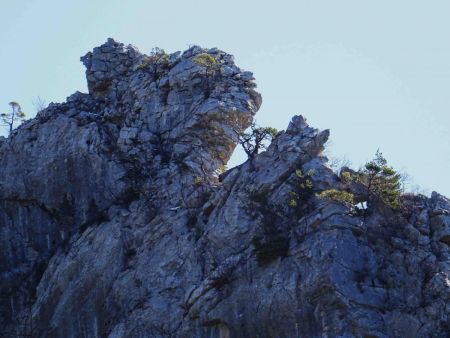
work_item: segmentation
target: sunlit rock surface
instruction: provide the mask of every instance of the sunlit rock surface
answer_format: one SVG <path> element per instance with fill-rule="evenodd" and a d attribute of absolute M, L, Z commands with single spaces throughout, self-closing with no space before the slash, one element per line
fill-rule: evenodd
<path fill-rule="evenodd" d="M 111 39 L 82 58 L 86 71 L 89 94 L 75 93 L 63 104 L 52 104 L 0 142 L 0 337 L 12 337 L 274 337 L 447 337 L 450 327 L 450 201 L 436 192 L 430 197 L 405 195 L 403 210 L 395 212 L 381 206 L 369 215 L 357 215 L 349 205 L 319 199 L 314 193 L 303 197 L 298 190 L 299 169 L 312 178 L 314 192 L 332 188 L 341 190 L 346 184 L 328 167 L 322 152 L 329 133 L 311 128 L 302 116 L 295 116 L 286 130 L 279 133 L 268 149 L 252 161 L 222 172 L 238 141 L 238 134 L 248 127 L 262 102 L 251 73 L 236 67 L 232 56 L 217 49 L 205 49 L 195 46 L 182 53 L 165 54 L 157 50 L 148 56 Z M 199 61 L 205 53 L 216 60 L 208 65 Z M 296 207 L 289 204 L 293 192 L 300 194 Z M 346 187 L 358 195 L 359 186 Z"/>

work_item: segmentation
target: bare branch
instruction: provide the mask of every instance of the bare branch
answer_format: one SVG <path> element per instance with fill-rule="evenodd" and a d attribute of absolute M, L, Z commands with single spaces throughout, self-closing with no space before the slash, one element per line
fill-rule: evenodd
<path fill-rule="evenodd" d="M 46 101 L 39 96 L 37 96 L 32 102 L 33 106 L 37 113 L 38 113 L 43 110 L 47 107 L 47 105 Z"/>

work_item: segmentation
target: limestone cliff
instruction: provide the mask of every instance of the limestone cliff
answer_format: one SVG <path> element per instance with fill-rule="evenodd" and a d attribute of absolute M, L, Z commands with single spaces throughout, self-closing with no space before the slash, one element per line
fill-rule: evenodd
<path fill-rule="evenodd" d="M 450 330 L 450 201 L 436 192 L 430 197 L 408 195 L 403 197 L 404 208 L 397 212 L 381 206 L 368 215 L 355 213 L 350 205 L 318 198 L 315 193 L 325 189 L 350 189 L 357 195 L 359 186 L 347 184 L 330 169 L 322 152 L 329 133 L 311 128 L 302 116 L 295 116 L 285 131 L 280 132 L 266 151 L 238 167 L 222 172 L 238 141 L 238 134 L 248 127 L 262 102 L 251 73 L 237 68 L 232 56 L 217 49 L 205 49 L 195 46 L 182 53 L 167 54 L 157 49 L 148 56 L 111 39 L 82 58 L 86 71 L 89 94 L 75 93 L 63 103 L 51 105 L 0 142 L 0 337 L 8 337 L 368 337 L 447 337 Z M 309 174 L 314 187 L 307 195 L 298 190 L 299 171 Z M 295 206 L 288 204 L 293 192 L 299 197 Z"/>

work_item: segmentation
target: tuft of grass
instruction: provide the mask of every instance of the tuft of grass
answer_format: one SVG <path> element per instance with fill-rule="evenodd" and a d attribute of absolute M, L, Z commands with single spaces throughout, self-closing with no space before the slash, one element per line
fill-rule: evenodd
<path fill-rule="evenodd" d="M 330 189 L 328 190 L 324 190 L 317 194 L 319 198 L 331 200 L 337 202 L 343 203 L 354 204 L 354 194 L 346 191 L 342 191 L 334 189 Z"/>
<path fill-rule="evenodd" d="M 347 183 L 351 183 L 353 179 L 353 178 L 350 172 L 344 172 L 341 174 L 341 178 L 343 182 L 347 184 Z"/>
<path fill-rule="evenodd" d="M 204 53 L 197 56 L 193 59 L 194 62 L 200 65 L 205 67 L 210 68 L 214 67 L 218 63 L 216 59 L 212 56 L 210 54 Z"/>
<path fill-rule="evenodd" d="M 287 202 L 290 207 L 295 210 L 295 213 L 300 217 L 305 212 L 305 208 L 309 199 L 313 194 L 314 189 L 312 177 L 315 173 L 315 170 L 309 170 L 306 174 L 300 169 L 295 170 L 295 175 L 291 183 L 295 189 L 292 191 L 290 191 L 290 197 Z"/>

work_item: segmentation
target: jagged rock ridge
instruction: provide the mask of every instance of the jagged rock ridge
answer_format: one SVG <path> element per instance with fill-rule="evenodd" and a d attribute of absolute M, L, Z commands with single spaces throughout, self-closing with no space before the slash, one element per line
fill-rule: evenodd
<path fill-rule="evenodd" d="M 405 195 L 403 212 L 395 212 L 381 206 L 369 216 L 356 215 L 347 204 L 323 200 L 310 193 L 294 208 L 287 202 L 297 189 L 298 169 L 311 175 L 315 192 L 330 188 L 359 190 L 357 186 L 348 186 L 330 170 L 322 151 L 329 134 L 309 127 L 302 116 L 295 116 L 286 131 L 280 132 L 266 151 L 256 156 L 254 160 L 220 174 L 237 143 L 237 135 L 248 127 L 262 102 L 251 73 L 242 71 L 234 64 L 233 57 L 219 50 L 196 47 L 169 55 L 159 52 L 147 56 L 111 39 L 83 57 L 90 94 L 75 93 L 63 104 L 52 104 L 0 143 L 0 286 L 1 336 L 80 337 L 446 337 L 450 327 L 450 201 L 436 192 L 430 197 Z M 205 65 L 197 57 L 208 54 L 216 61 Z"/>

